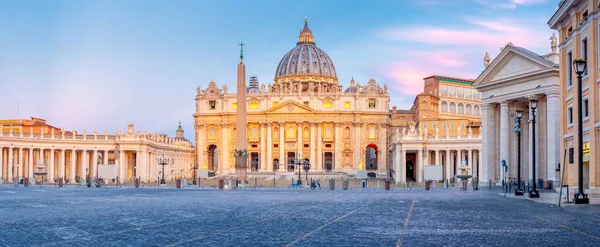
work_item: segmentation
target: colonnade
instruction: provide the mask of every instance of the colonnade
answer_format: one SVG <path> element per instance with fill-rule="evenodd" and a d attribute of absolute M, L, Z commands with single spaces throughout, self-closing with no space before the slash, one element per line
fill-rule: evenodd
<path fill-rule="evenodd" d="M 468 174 L 480 178 L 482 169 L 481 171 L 482 151 L 478 148 L 449 148 L 429 149 L 421 147 L 416 148 L 412 147 L 405 147 L 403 150 L 400 145 L 397 145 L 393 155 L 394 175 L 396 182 L 403 183 L 409 181 L 421 183 L 424 181 L 424 167 L 434 165 L 443 166 L 442 177 L 444 180 L 453 178 L 457 175 L 461 174 L 461 169 L 463 167 L 463 161 L 467 169 Z"/>

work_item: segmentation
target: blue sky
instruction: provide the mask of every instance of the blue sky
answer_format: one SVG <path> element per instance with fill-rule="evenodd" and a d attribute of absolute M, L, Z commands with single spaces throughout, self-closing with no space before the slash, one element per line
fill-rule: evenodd
<path fill-rule="evenodd" d="M 124 129 L 128 123 L 134 123 L 139 130 L 174 135 L 178 119 L 182 121 L 188 139 L 194 140 L 193 126 L 194 98 L 197 85 L 205 88 L 211 79 L 235 91 L 236 67 L 239 60 L 239 42 L 243 41 L 248 76 L 258 76 L 260 83 L 272 82 L 277 64 L 283 55 L 295 45 L 305 17 L 309 20 L 317 45 L 330 55 L 336 67 L 340 83 L 347 86 L 352 76 L 362 84 L 372 77 L 390 88 L 391 104 L 407 110 L 422 86 L 422 78 L 436 74 L 475 79 L 483 69 L 483 54 L 487 51 L 494 57 L 500 52 L 499 48 L 510 42 L 542 54 L 549 53 L 551 32 L 546 23 L 556 9 L 559 0 L 473 0 L 315 1 L 311 0 L 299 1 L 109 1 L 4 1 L 0 2 L 0 87 L 4 93 L 0 100 L 0 119 L 38 117 L 47 119 L 50 124 L 70 130 L 98 131 Z"/>

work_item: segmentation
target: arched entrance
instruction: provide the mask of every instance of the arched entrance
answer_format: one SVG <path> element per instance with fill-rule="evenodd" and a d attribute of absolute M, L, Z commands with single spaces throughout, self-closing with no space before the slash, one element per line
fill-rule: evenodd
<path fill-rule="evenodd" d="M 377 155 L 378 151 L 377 150 L 377 146 L 374 144 L 369 144 L 366 149 L 366 160 L 365 158 L 366 164 L 366 170 L 377 170 L 378 166 L 377 161 Z"/>
<path fill-rule="evenodd" d="M 279 159 L 277 158 L 276 157 L 273 161 L 273 171 L 278 171 L 279 169 Z"/>
<path fill-rule="evenodd" d="M 406 177 L 407 181 L 416 181 L 415 176 L 415 171 L 414 162 L 411 160 L 407 160 L 406 163 Z"/>
<path fill-rule="evenodd" d="M 210 145 L 207 150 L 208 155 L 207 156 L 208 164 L 207 164 L 209 172 L 210 171 L 214 171 L 218 170 L 218 147 L 215 145 Z"/>

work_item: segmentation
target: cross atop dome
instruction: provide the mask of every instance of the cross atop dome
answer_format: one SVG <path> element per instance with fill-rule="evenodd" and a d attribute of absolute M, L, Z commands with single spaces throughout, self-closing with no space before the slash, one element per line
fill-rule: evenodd
<path fill-rule="evenodd" d="M 305 19 L 305 23 L 304 27 L 299 36 L 299 40 L 298 44 L 314 44 L 314 38 L 312 32 L 309 28 L 308 25 L 308 19 Z"/>

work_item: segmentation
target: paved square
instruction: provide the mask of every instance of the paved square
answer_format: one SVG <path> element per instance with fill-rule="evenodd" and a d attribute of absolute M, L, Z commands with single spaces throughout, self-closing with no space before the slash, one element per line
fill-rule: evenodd
<path fill-rule="evenodd" d="M 179 190 L 168 188 L 91 188 L 19 187 L 1 186 L 0 191 L 0 246 L 399 246 L 596 246 L 600 246 L 600 208 L 594 206 L 562 209 L 543 204 L 501 197 L 494 191 L 481 191 L 435 190 L 431 191 L 398 189 L 390 191 L 374 190 L 331 191 L 250 189 L 227 191 L 188 188 Z"/>

